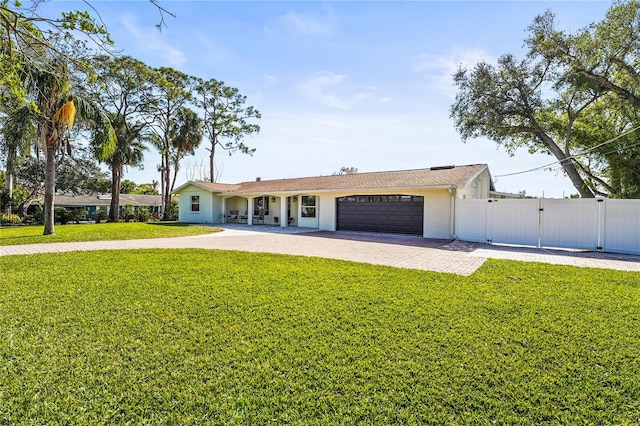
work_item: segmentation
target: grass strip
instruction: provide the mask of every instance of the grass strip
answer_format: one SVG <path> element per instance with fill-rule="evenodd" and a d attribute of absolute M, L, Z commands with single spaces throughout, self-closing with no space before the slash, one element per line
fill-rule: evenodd
<path fill-rule="evenodd" d="M 43 226 L 20 226 L 0 227 L 0 245 L 15 245 L 66 242 L 97 241 L 125 240 L 138 239 L 176 237 L 198 235 L 221 231 L 217 228 L 173 222 L 153 222 L 149 223 L 116 223 L 55 225 L 56 234 L 43 236 Z"/>

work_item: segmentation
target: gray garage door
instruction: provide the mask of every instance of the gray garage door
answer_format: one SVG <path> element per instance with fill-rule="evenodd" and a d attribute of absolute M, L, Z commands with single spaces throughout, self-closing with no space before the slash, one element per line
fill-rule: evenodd
<path fill-rule="evenodd" d="M 423 235 L 424 197 L 420 196 L 396 195 L 356 195 L 337 198 L 337 229 L 342 230 Z"/>

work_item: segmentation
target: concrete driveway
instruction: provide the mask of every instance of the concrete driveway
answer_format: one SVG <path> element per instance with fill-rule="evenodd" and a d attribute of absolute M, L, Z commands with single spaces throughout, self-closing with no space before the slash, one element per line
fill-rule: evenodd
<path fill-rule="evenodd" d="M 52 252 L 99 250 L 118 250 L 152 248 L 193 248 L 253 251 L 330 258 L 407 268 L 465 275 L 470 275 L 489 258 L 495 258 L 599 268 L 605 268 L 640 272 L 640 256 L 571 251 L 499 246 L 468 243 L 458 241 L 426 239 L 414 236 L 339 231 L 335 232 L 310 230 L 305 228 L 238 225 L 218 225 L 225 230 L 217 233 L 187 237 L 136 240 L 38 244 L 0 247 L 0 256 Z"/>

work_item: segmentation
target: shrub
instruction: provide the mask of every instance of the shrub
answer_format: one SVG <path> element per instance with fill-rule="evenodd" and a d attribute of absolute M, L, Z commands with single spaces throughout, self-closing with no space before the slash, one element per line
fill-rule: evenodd
<path fill-rule="evenodd" d="M 77 208 L 75 209 L 71 209 L 69 212 L 70 220 L 71 220 L 77 224 L 81 221 L 82 221 L 86 220 L 87 216 L 87 212 L 85 209 L 81 208 Z"/>
<path fill-rule="evenodd" d="M 133 205 L 129 204 L 126 204 L 123 209 L 123 219 L 127 222 L 129 222 L 136 219 L 136 214 Z"/>
<path fill-rule="evenodd" d="M 23 219 L 23 223 L 30 225 L 39 224 L 41 223 L 41 214 L 26 214 Z"/>
<path fill-rule="evenodd" d="M 67 224 L 70 220 L 71 222 L 71 216 L 70 212 L 65 208 L 63 207 L 56 207 L 54 210 L 54 221 L 59 224 Z"/>
<path fill-rule="evenodd" d="M 169 220 L 178 220 L 179 214 L 179 209 L 178 204 L 177 202 L 172 200 L 169 207 Z"/>
<path fill-rule="evenodd" d="M 2 213 L 1 219 L 0 222 L 4 225 L 13 225 L 22 223 L 22 220 L 19 215 L 15 214 L 6 213 Z"/>
<path fill-rule="evenodd" d="M 99 223 L 102 221 L 106 221 L 107 219 L 107 215 L 106 211 L 102 210 L 95 210 L 97 211 L 93 214 L 93 218 L 95 222 L 95 223 Z"/>
<path fill-rule="evenodd" d="M 140 207 L 137 216 L 137 221 L 140 222 L 147 222 L 151 219 L 151 214 L 148 208 L 144 207 Z"/>

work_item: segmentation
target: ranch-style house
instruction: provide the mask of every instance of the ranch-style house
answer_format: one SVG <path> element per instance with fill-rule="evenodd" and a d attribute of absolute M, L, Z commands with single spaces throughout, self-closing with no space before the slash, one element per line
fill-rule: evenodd
<path fill-rule="evenodd" d="M 420 169 L 363 173 L 351 168 L 346 174 L 311 177 L 253 181 L 234 184 L 189 181 L 174 191 L 179 201 L 179 218 L 181 222 L 208 224 L 221 223 L 245 223 L 251 225 L 295 226 L 331 231 L 342 230 L 421 235 L 426 238 L 451 238 L 454 234 L 455 199 L 469 199 L 504 198 L 504 194 L 496 193 L 487 164 L 474 164 L 459 166 L 445 166 Z"/>

